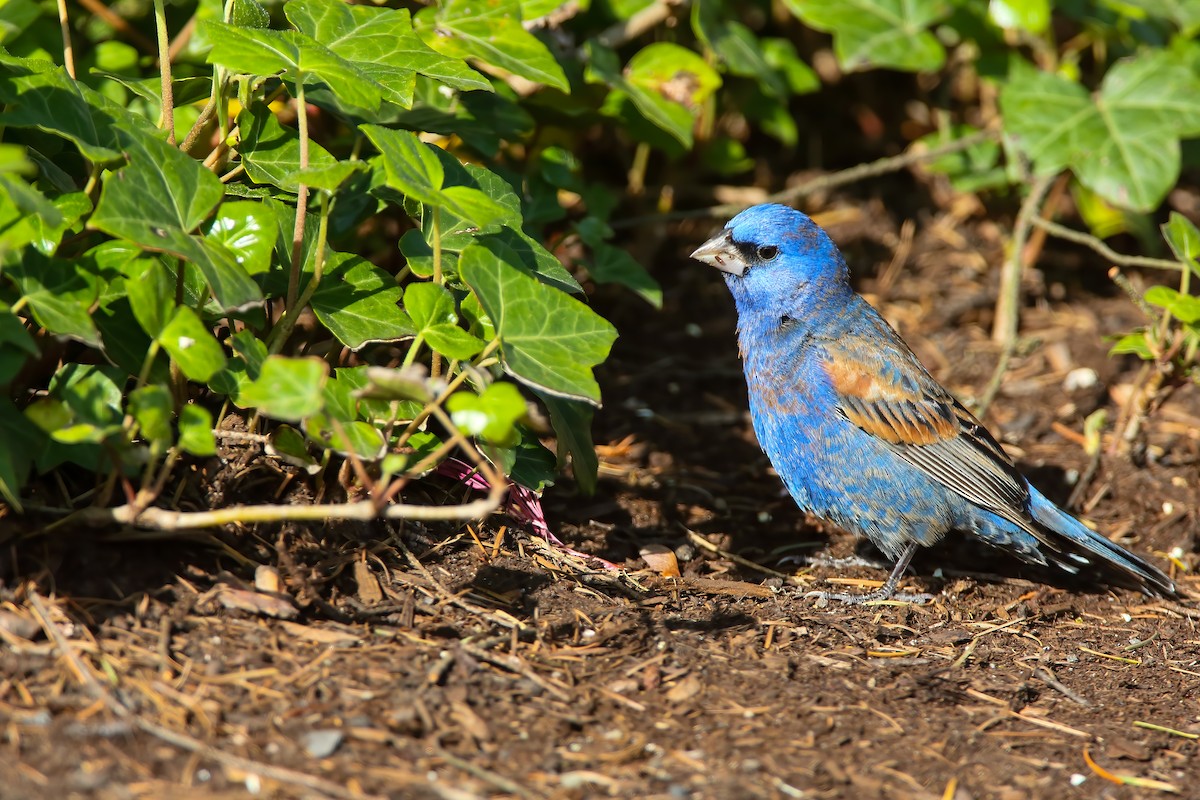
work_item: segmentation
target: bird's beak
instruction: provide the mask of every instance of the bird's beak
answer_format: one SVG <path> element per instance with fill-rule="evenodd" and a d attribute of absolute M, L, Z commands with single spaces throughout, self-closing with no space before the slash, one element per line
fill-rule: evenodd
<path fill-rule="evenodd" d="M 730 274 L 740 277 L 744 274 L 748 266 L 743 259 L 738 249 L 734 244 L 729 230 L 724 230 L 704 243 L 691 254 L 691 258 L 695 259 Z"/>

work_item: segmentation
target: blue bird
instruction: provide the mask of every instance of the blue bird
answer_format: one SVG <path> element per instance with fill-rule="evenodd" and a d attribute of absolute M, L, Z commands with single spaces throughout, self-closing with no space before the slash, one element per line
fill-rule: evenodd
<path fill-rule="evenodd" d="M 804 214 L 780 204 L 754 206 L 733 218 L 721 232 L 692 252 L 692 258 L 720 269 L 737 306 L 739 347 L 749 391 L 751 417 L 758 440 L 799 507 L 873 542 L 896 563 L 883 588 L 866 595 L 816 594 L 854 604 L 890 598 L 918 547 L 932 545 L 951 532 L 966 532 L 1031 564 L 1053 564 L 1068 572 L 1138 589 L 1149 595 L 1180 597 L 1177 587 L 1163 572 L 1080 523 L 1033 488 L 982 424 L 929 374 L 893 328 L 850 285 L 846 260 L 824 231 Z"/>

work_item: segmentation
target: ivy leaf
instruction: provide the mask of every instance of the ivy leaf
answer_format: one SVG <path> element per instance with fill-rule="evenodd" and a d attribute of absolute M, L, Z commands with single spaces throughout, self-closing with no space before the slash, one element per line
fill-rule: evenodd
<path fill-rule="evenodd" d="M 270 206 L 253 201 L 223 202 L 207 229 L 207 239 L 221 243 L 234 257 L 239 266 L 251 275 L 268 272 L 278 232 L 277 222 Z"/>
<path fill-rule="evenodd" d="M 453 297 L 446 288 L 435 283 L 411 283 L 404 292 L 404 305 L 416 329 L 418 338 L 427 342 L 432 349 L 452 359 L 462 360 L 470 358 L 483 349 L 484 342 L 468 333 L 458 326 L 458 318 Z"/>
<path fill-rule="evenodd" d="M 37 449 L 35 439 L 37 435 L 31 428 L 29 421 L 5 395 L 0 395 L 0 437 L 7 445 L 0 448 L 0 496 L 19 513 L 22 511 L 19 494 L 33 466 L 33 455 Z"/>
<path fill-rule="evenodd" d="M 591 433 L 593 410 L 587 403 L 545 395 L 540 395 L 550 414 L 552 425 L 558 437 L 559 462 L 564 462 L 568 453 L 572 460 L 575 480 L 585 494 L 591 494 L 595 490 L 599 464 Z"/>
<path fill-rule="evenodd" d="M 618 69 L 615 53 L 589 43 L 590 73 L 617 90 L 606 102 L 605 111 L 614 114 L 622 97 L 627 97 L 645 118 L 687 147 L 692 145 L 694 123 L 703 104 L 721 84 L 721 77 L 699 55 L 678 45 L 662 42 L 649 45 L 634 55 L 623 70 Z"/>
<path fill-rule="evenodd" d="M 241 138 L 238 151 L 249 178 L 256 183 L 273 185 L 290 192 L 297 192 L 301 181 L 299 134 L 296 130 L 283 126 L 264 103 L 255 103 L 238 114 L 238 122 Z M 319 173 L 330 172 L 323 184 L 332 183 L 333 190 L 358 167 L 350 162 L 340 162 L 318 143 L 309 141 L 309 171 L 303 176 L 307 185 L 314 185 L 313 178 Z"/>
<path fill-rule="evenodd" d="M 213 431 L 213 419 L 211 413 L 206 408 L 192 404 L 185 404 L 180 410 L 178 426 L 179 430 L 179 445 L 185 452 L 198 457 L 212 456 L 216 454 L 216 443 Z"/>
<path fill-rule="evenodd" d="M 97 299 L 99 288 L 96 278 L 88 270 L 85 258 L 71 261 L 46 257 L 36 250 L 27 250 L 22 260 L 9 266 L 3 273 L 15 282 L 35 321 L 50 333 L 69 337 L 97 348 L 101 348 L 101 340 L 90 313 L 91 306 Z"/>
<path fill-rule="evenodd" d="M 8 384 L 20 371 L 29 359 L 38 355 L 39 351 L 35 342 L 21 321 L 11 310 L 9 306 L 0 303 L 0 387 Z"/>
<path fill-rule="evenodd" d="M 173 435 L 171 422 L 173 401 L 169 389 L 162 385 L 147 385 L 133 391 L 129 398 L 129 411 L 138 424 L 142 436 L 149 442 L 152 454 L 156 457 L 160 456 L 172 445 Z"/>
<path fill-rule="evenodd" d="M 460 58 L 474 58 L 532 81 L 565 91 L 569 91 L 569 84 L 562 69 L 546 46 L 522 26 L 520 0 L 491 0 L 482 3 L 471 0 L 444 0 L 437 5 L 421 10 L 415 20 L 427 44 L 444 54 Z"/>
<path fill-rule="evenodd" d="M 126 266 L 126 276 L 125 286 L 132 313 L 145 333 L 152 337 L 157 337 L 165 327 L 173 314 L 174 304 L 175 278 L 161 261 L 155 258 L 133 259 Z"/>
<path fill-rule="evenodd" d="M 441 208 L 483 230 L 510 213 L 506 208 L 479 189 L 460 185 L 445 187 L 446 176 L 442 163 L 433 147 L 420 141 L 415 134 L 405 131 L 396 131 L 374 125 L 364 125 L 361 129 L 381 153 L 387 175 L 387 185 L 412 199 L 435 208 Z"/>
<path fill-rule="evenodd" d="M 379 108 L 384 90 L 371 76 L 308 35 L 298 31 L 279 31 L 238 27 L 213 20 L 203 20 L 200 24 L 201 31 L 213 45 L 207 59 L 209 63 L 217 64 L 236 73 L 265 76 L 283 73 L 291 80 L 302 79 L 306 86 L 325 84 L 338 99 L 353 107 L 375 110 Z"/>
<path fill-rule="evenodd" d="M 188 378 L 205 383 L 227 366 L 223 349 L 210 330 L 190 307 L 181 306 L 176 309 L 173 317 L 158 335 L 158 341 Z"/>
<path fill-rule="evenodd" d="M 428 47 L 414 32 L 409 11 L 349 5 L 339 0 L 295 0 L 285 6 L 285 15 L 297 28 L 369 74 L 381 85 L 383 100 L 407 108 L 412 107 L 416 72 L 429 75 L 459 89 L 491 91 L 491 85 L 462 60 L 444 55 Z"/>
<path fill-rule="evenodd" d="M 375 461 L 383 457 L 387 450 L 387 445 L 381 432 L 369 423 L 357 420 L 339 420 L 318 412 L 306 419 L 303 426 L 307 436 L 321 446 L 345 455 L 353 455 L 366 461 Z"/>
<path fill-rule="evenodd" d="M 320 321 L 345 346 L 357 350 L 369 342 L 395 341 L 415 335 L 416 331 L 412 321 L 399 306 L 403 292 L 390 275 L 359 256 L 334 252 L 327 257 L 325 275 L 311 299 L 311 306 Z"/>
<path fill-rule="evenodd" d="M 324 404 L 323 388 L 329 373 L 328 363 L 321 359 L 313 357 L 295 358 L 274 355 L 267 358 L 257 379 L 244 389 L 240 398 L 250 407 L 254 407 L 272 417 L 291 422 L 298 422 L 321 411 Z"/>
<path fill-rule="evenodd" d="M 581 302 L 532 278 L 519 269 L 503 262 L 483 246 L 473 245 L 463 251 L 459 264 L 460 276 L 474 291 L 501 339 L 502 362 L 506 371 L 532 387 L 553 395 L 583 400 L 599 405 L 600 394 L 591 368 L 605 359 L 617 334 L 611 325 Z"/>
<path fill-rule="evenodd" d="M 1047 30 L 1050 20 L 1050 0 L 989 0 L 988 17 L 997 26 L 1004 29 L 1017 29 L 1040 35 Z"/>
<path fill-rule="evenodd" d="M 789 87 L 765 59 L 765 52 L 760 42 L 745 25 L 729 18 L 728 13 L 717 2 L 696 2 L 692 8 L 692 26 L 703 43 L 714 52 L 730 73 L 739 76 L 755 78 L 766 93 L 777 97 L 786 96 Z"/>
<path fill-rule="evenodd" d="M 1146 290 L 1144 297 L 1147 302 L 1166 310 L 1183 323 L 1194 323 L 1200 320 L 1200 297 L 1181 293 L 1171 288 L 1160 285 L 1155 285 Z"/>
<path fill-rule="evenodd" d="M 801 0 L 783 0 L 793 14 L 812 27 L 833 35 L 835 53 L 844 70 L 850 71 L 874 67 L 890 67 L 911 71 L 935 71 L 945 62 L 945 50 L 928 28 L 948 15 L 951 6 L 944 0 Z"/>
<path fill-rule="evenodd" d="M 169 252 L 193 263 L 200 269 L 219 304 L 226 310 L 243 309 L 263 302 L 261 291 L 231 253 L 216 242 L 206 242 L 190 235 L 221 201 L 224 192 L 219 179 L 201 165 L 164 141 L 146 138 L 131 142 L 129 148 L 130 165 L 106 175 L 99 203 L 89 222 L 90 227 L 136 243 L 149 250 Z"/>
<path fill-rule="evenodd" d="M 1169 52 L 1152 51 L 1134 58 L 1122 60 L 1110 68 L 1094 98 L 1081 86 L 1062 77 L 1038 71 L 1021 61 L 1016 62 L 1000 98 L 1006 126 L 1023 152 L 1033 160 L 1039 173 L 1051 174 L 1069 166 L 1085 186 L 1116 205 L 1133 210 L 1148 211 L 1156 208 L 1179 177 L 1181 160 L 1179 138 L 1200 134 L 1200 78 Z"/>
<path fill-rule="evenodd" d="M 1161 230 L 1172 251 L 1178 260 L 1186 264 L 1196 275 L 1200 277 L 1200 231 L 1195 224 L 1178 212 L 1172 210 L 1168 222 L 1161 226 Z"/>
<path fill-rule="evenodd" d="M 82 83 L 71 78 L 63 69 L 46 60 L 16 58 L 0 52 L 0 102 L 11 105 L 4 113 L 4 125 L 11 127 L 33 127 L 58 135 L 74 143 L 85 157 L 99 164 L 110 164 L 119 160 L 124 146 L 130 139 L 156 135 L 154 128 L 145 119 L 133 114 Z"/>
<path fill-rule="evenodd" d="M 527 415 L 526 401 L 514 384 L 501 381 L 489 385 L 479 396 L 472 392 L 460 391 L 450 396 L 445 403 L 452 420 L 463 432 L 501 446 L 512 446 L 518 442 L 517 422 Z"/>

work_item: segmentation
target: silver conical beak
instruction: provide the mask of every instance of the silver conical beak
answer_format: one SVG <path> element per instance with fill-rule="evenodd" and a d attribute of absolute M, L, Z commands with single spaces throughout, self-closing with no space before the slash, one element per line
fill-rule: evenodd
<path fill-rule="evenodd" d="M 704 243 L 691 254 L 692 258 L 730 274 L 740 277 L 745 273 L 747 266 L 738 248 L 734 245 L 730 230 L 724 230 Z"/>

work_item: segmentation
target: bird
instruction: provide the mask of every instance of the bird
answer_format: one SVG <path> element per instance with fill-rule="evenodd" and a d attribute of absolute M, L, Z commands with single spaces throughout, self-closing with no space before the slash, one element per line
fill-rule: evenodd
<path fill-rule="evenodd" d="M 901 598 L 924 603 L 930 596 L 897 596 L 897 586 L 917 550 L 953 534 L 967 535 L 1013 555 L 1025 563 L 1056 567 L 1085 579 L 1139 590 L 1148 596 L 1182 597 L 1174 582 L 1158 568 L 1082 524 L 1032 486 L 981 422 L 931 375 L 896 331 L 851 287 L 846 259 L 828 235 L 806 214 L 782 204 L 761 204 L 739 213 L 718 233 L 695 250 L 690 257 L 720 270 L 736 306 L 738 347 L 748 388 L 751 419 L 758 441 L 799 508 L 867 539 L 894 561 L 894 568 L 878 591 L 860 594 L 811 593 L 824 599 L 860 604 Z"/>

